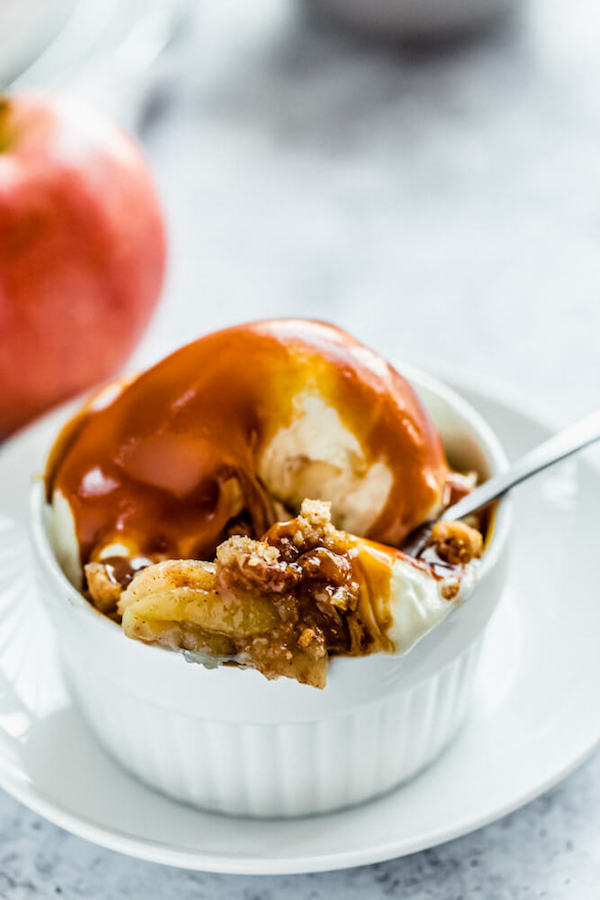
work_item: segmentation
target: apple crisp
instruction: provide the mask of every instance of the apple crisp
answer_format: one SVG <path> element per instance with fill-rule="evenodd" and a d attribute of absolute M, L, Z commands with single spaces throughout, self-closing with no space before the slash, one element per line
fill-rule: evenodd
<path fill-rule="evenodd" d="M 95 561 L 85 566 L 88 593 L 96 607 L 120 620 L 126 635 L 144 642 L 182 651 L 206 665 L 231 664 L 255 668 L 268 678 L 288 677 L 319 688 L 325 686 L 329 658 L 336 655 L 355 656 L 396 651 L 390 632 L 393 616 L 390 588 L 394 564 L 401 561 L 440 584 L 441 596 L 449 601 L 457 594 L 462 568 L 481 552 L 481 534 L 460 523 L 438 523 L 444 527 L 433 526 L 423 558 L 412 558 L 399 551 L 349 535 L 333 527 L 329 503 L 305 499 L 299 516 L 271 527 L 260 541 L 243 534 L 234 534 L 219 545 L 213 562 L 180 559 L 155 562 L 146 558 Z"/>

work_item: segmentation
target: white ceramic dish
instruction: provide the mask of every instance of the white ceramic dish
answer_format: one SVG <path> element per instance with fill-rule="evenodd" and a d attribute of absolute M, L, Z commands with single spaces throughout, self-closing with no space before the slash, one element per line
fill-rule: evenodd
<path fill-rule="evenodd" d="M 597 499 L 600 492 L 600 471 L 582 457 L 557 467 L 516 491 L 510 582 L 485 637 L 469 718 L 457 739 L 436 763 L 404 787 L 368 804 L 320 818 L 254 821 L 205 813 L 171 801 L 131 778 L 102 751 L 67 694 L 61 675 L 52 630 L 33 588 L 29 555 L 23 529 L 0 520 L 0 785 L 28 806 L 73 833 L 107 847 L 156 862 L 215 872 L 266 874 L 318 871 L 376 862 L 430 847 L 489 823 L 548 789 L 580 763 L 600 743 L 600 709 L 597 702 L 600 667 L 596 636 L 600 633 L 600 609 L 596 590 Z M 6 444 L 0 452 L 0 488 L 5 516 L 25 526 L 30 473 L 54 434 L 63 412 L 46 418 Z M 471 401 L 499 435 L 511 459 L 548 437 L 552 431 L 513 406 L 463 387 L 460 392 Z"/>
<path fill-rule="evenodd" d="M 75 4 L 76 0 L 46 0 L 42 3 L 37 0 L 0 0 L 0 86 L 4 86 L 36 58 L 53 40 L 61 28 Z"/>
<path fill-rule="evenodd" d="M 492 536 L 481 564 L 478 583 L 469 600 L 405 656 L 376 655 L 361 659 L 340 658 L 331 662 L 327 686 L 322 692 L 285 678 L 270 683 L 256 672 L 223 667 L 212 671 L 186 662 L 182 656 L 126 639 L 118 625 L 97 613 L 69 583 L 55 560 L 44 525 L 46 506 L 41 482 L 33 487 L 33 538 L 39 570 L 39 587 L 58 632 L 61 658 L 73 696 L 103 746 L 129 771 L 166 795 L 205 809 L 248 816 L 293 816 L 328 812 L 371 799 L 410 778 L 437 757 L 456 732 L 466 713 L 484 628 L 496 606 L 505 582 L 510 510 L 506 500 L 500 503 Z M 508 464 L 498 441 L 481 417 L 462 399 L 439 382 L 413 370 L 409 376 L 441 430 L 449 457 L 462 469 L 476 468 L 485 476 L 496 473 Z"/>
<path fill-rule="evenodd" d="M 307 6 L 353 28 L 365 31 L 384 38 L 414 39 L 450 37 L 482 27 L 505 13 L 515 5 L 514 0 L 304 0 Z"/>

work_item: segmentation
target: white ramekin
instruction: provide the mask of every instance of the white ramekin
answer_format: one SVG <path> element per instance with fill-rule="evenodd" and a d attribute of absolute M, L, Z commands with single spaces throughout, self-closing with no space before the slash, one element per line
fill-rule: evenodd
<path fill-rule="evenodd" d="M 98 613 L 68 581 L 54 557 L 45 526 L 47 510 L 41 483 L 33 487 L 32 524 L 40 589 L 58 634 L 61 659 L 73 698 L 105 749 L 133 774 L 164 794 L 205 809 L 248 816 L 292 816 L 327 812 L 367 800 L 400 784 L 431 762 L 452 739 L 467 709 L 484 629 L 500 597 L 505 578 L 510 512 L 506 499 L 499 505 L 491 538 L 482 562 L 478 585 L 469 600 L 404 657 L 380 655 L 359 659 L 337 658 L 330 663 L 327 687 L 322 691 L 285 679 L 269 682 L 255 671 L 223 667 L 211 670 L 187 662 L 182 655 L 128 640 L 115 623 Z M 497 439 L 482 418 L 454 392 L 428 376 L 412 370 L 405 372 L 440 428 L 448 455 L 455 465 L 478 468 L 484 476 L 506 468 L 506 458 Z"/>

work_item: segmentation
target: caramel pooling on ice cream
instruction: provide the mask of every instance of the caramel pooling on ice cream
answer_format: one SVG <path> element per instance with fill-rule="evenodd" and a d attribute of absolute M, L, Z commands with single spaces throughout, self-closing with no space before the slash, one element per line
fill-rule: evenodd
<path fill-rule="evenodd" d="M 179 350 L 125 386 L 107 406 L 82 412 L 59 439 L 47 473 L 48 498 L 60 490 L 73 512 L 82 565 L 88 562 L 99 547 L 123 541 L 141 554 L 159 554 L 171 558 L 210 559 L 230 528 L 259 538 L 283 513 L 277 501 L 290 503 L 289 497 L 276 497 L 265 479 L 280 433 L 291 434 L 306 410 L 326 410 L 315 437 L 320 439 L 329 426 L 339 422 L 353 443 L 339 465 L 343 468 L 347 458 L 356 461 L 356 480 L 370 467 L 379 467 L 377 507 L 362 536 L 397 547 L 409 532 L 439 509 L 447 472 L 440 436 L 406 380 L 374 353 L 334 326 L 299 320 L 281 320 L 236 327 L 203 337 Z M 340 500 L 327 494 L 328 477 L 336 478 L 335 461 L 311 468 L 309 487 L 321 487 L 318 499 L 331 500 L 333 523 L 342 527 L 352 523 L 339 520 Z M 300 502 L 290 504 L 289 514 L 298 513 Z M 286 458 L 281 467 L 297 464 Z"/>
<path fill-rule="evenodd" d="M 460 602 L 467 566 L 481 551 L 481 533 L 457 522 L 416 529 L 436 516 L 450 500 L 470 489 L 471 477 L 449 472 L 439 434 L 407 381 L 378 356 L 335 326 L 300 320 L 278 320 L 241 326 L 208 335 L 183 348 L 138 377 L 110 387 L 91 400 L 60 434 L 49 459 L 46 476 L 47 497 L 54 514 L 57 555 L 67 572 L 100 611 L 120 622 L 127 637 L 187 652 L 206 664 L 228 663 L 255 668 L 268 678 L 286 676 L 317 687 L 325 686 L 329 657 L 404 652 Z M 398 549 L 409 533 L 420 549 L 412 556 Z"/>

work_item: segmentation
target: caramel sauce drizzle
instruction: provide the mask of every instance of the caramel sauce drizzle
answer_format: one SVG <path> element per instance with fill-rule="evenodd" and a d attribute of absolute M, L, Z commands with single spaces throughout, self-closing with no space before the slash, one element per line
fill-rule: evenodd
<path fill-rule="evenodd" d="M 99 396 L 64 428 L 50 456 L 46 475 L 47 499 L 60 489 L 73 510 L 82 563 L 89 561 L 95 548 L 121 539 L 134 547 L 135 555 L 159 554 L 172 558 L 212 559 L 230 521 L 243 514 L 254 537 L 260 537 L 277 519 L 273 501 L 257 474 L 257 460 L 261 451 L 278 430 L 289 425 L 296 415 L 295 400 L 299 394 L 319 392 L 358 440 L 369 464 L 382 459 L 394 477 L 387 503 L 366 537 L 396 547 L 422 520 L 441 494 L 447 471 L 440 435 L 407 382 L 388 364 L 342 330 L 323 323 L 289 319 L 242 325 L 211 334 L 184 347 L 122 387 L 116 397 Z"/>

